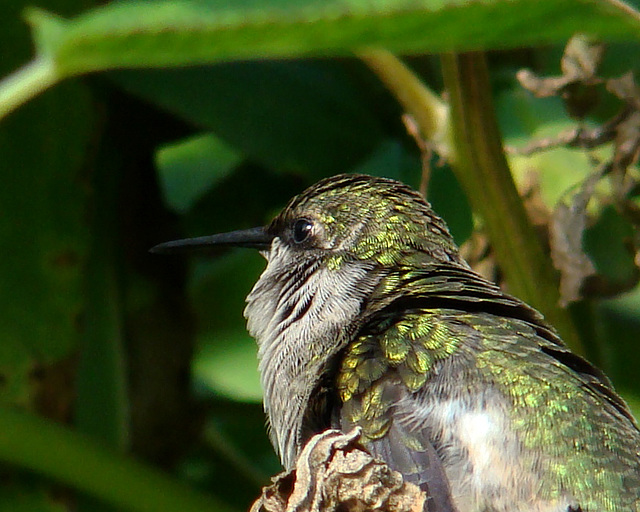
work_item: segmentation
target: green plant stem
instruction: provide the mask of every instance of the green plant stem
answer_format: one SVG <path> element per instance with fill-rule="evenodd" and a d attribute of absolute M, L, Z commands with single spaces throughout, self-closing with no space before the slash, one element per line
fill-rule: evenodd
<path fill-rule="evenodd" d="M 75 425 L 76 430 L 103 442 L 120 453 L 125 453 L 131 446 L 131 429 L 124 329 L 121 269 L 118 204 L 120 199 L 122 166 L 112 163 L 113 159 L 97 157 L 91 177 L 94 193 L 90 197 L 92 204 L 90 221 L 89 250 L 84 273 L 85 302 L 82 341 L 76 376 Z M 76 502 L 76 512 L 119 512 L 118 508 L 91 496 L 82 496 Z M 102 151 L 109 151 L 103 147 Z"/>
<path fill-rule="evenodd" d="M 0 408 L 0 460 L 34 471 L 126 510 L 141 512 L 230 512 L 230 507 L 183 485 L 157 471 L 129 458 L 124 457 L 62 426 L 31 415 Z"/>
<path fill-rule="evenodd" d="M 445 85 L 450 97 L 452 139 L 455 146 L 453 165 L 458 179 L 465 190 L 474 210 L 482 217 L 499 265 L 504 273 L 511 292 L 541 311 L 550 323 L 555 326 L 569 346 L 578 353 L 583 353 L 577 333 L 568 312 L 559 306 L 559 294 L 555 272 L 529 220 L 512 178 L 502 147 L 502 141 L 494 110 L 485 55 L 478 53 L 448 54 L 442 55 L 442 67 Z"/>
<path fill-rule="evenodd" d="M 368 49 L 359 52 L 358 56 L 363 60 L 394 95 L 405 111 L 412 116 L 419 127 L 421 136 L 425 138 L 443 158 L 451 159 L 451 149 L 449 141 L 448 105 L 426 86 L 402 61 L 386 50 L 376 49 Z"/>
<path fill-rule="evenodd" d="M 130 446 L 130 431 L 129 402 L 123 320 L 123 295 L 120 269 L 122 265 L 119 247 L 121 243 L 118 230 L 121 172 L 122 165 L 111 164 L 109 158 L 99 154 L 92 176 L 92 188 L 95 192 L 91 197 L 93 204 L 90 231 L 90 245 L 85 271 L 85 324 L 76 380 L 75 426 L 80 431 L 102 440 L 118 451 L 125 452 Z"/>
<path fill-rule="evenodd" d="M 37 58 L 31 62 L 0 81 L 0 119 L 3 118 L 21 105 L 39 94 L 56 83 L 58 79 L 53 63 L 49 60 L 44 58 Z"/>

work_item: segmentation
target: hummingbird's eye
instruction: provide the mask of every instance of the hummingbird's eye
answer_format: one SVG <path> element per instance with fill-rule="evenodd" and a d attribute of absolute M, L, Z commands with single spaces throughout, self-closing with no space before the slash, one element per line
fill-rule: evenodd
<path fill-rule="evenodd" d="M 294 222 L 293 228 L 293 241 L 296 243 L 302 243 L 308 239 L 310 234 L 313 227 L 313 223 L 309 220 L 305 219 L 299 219 Z"/>

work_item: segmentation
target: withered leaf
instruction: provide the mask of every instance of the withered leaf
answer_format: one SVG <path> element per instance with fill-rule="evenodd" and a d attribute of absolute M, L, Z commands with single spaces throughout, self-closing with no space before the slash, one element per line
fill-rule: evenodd
<path fill-rule="evenodd" d="M 555 267 L 559 270 L 561 275 L 560 284 L 561 305 L 565 306 L 570 303 L 578 300 L 582 297 L 581 290 L 585 280 L 596 273 L 595 267 L 583 249 L 583 235 L 587 225 L 587 205 L 593 194 L 596 184 L 602 176 L 603 170 L 599 170 L 586 179 L 578 193 L 574 195 L 569 205 L 559 202 L 553 213 L 549 228 L 550 232 L 550 240 L 551 256 Z"/>
<path fill-rule="evenodd" d="M 421 512 L 426 509 L 427 495 L 416 486 L 404 481 L 401 474 L 392 470 L 385 464 L 373 458 L 358 442 L 361 429 L 355 429 L 347 434 L 334 430 L 328 430 L 311 438 L 304 448 L 293 471 L 276 476 L 272 485 L 263 489 L 263 495 L 252 505 L 251 512 L 369 512 Z"/>

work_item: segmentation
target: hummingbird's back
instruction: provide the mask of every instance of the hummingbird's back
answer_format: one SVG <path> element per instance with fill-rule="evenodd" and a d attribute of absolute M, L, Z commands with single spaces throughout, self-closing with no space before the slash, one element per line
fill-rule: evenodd
<path fill-rule="evenodd" d="M 453 501 L 459 511 L 612 511 L 640 510 L 640 435 L 626 406 L 612 390 L 604 374 L 568 351 L 535 311 L 502 293 L 499 289 L 466 269 L 447 266 L 428 266 L 422 269 L 402 268 L 386 277 L 398 285 L 393 299 L 385 301 L 346 350 L 336 379 L 342 402 L 338 424 L 344 429 L 361 424 L 371 450 L 418 484 L 438 487 L 442 478 L 429 455 L 429 444 L 433 448 L 449 483 Z"/>

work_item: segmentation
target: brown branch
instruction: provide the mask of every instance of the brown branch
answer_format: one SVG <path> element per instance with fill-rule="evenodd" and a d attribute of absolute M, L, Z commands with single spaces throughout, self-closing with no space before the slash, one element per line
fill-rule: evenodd
<path fill-rule="evenodd" d="M 402 121 L 409 136 L 413 138 L 420 152 L 421 158 L 421 166 L 422 170 L 419 191 L 422 196 L 426 199 L 428 192 L 428 187 L 431 177 L 431 160 L 434 150 L 433 145 L 431 145 L 429 141 L 423 138 L 420 132 L 420 129 L 414 117 L 408 113 L 404 113 L 402 116 Z"/>

